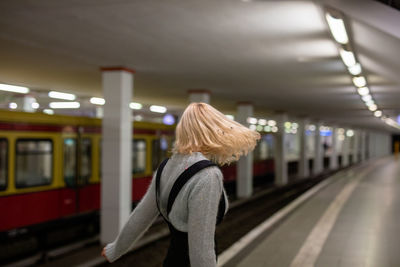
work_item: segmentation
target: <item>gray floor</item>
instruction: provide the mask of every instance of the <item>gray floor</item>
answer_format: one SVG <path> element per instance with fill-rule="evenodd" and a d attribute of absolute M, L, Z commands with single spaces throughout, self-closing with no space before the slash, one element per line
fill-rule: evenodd
<path fill-rule="evenodd" d="M 381 267 L 388 266 L 400 266 L 400 161 L 393 158 L 386 159 L 370 162 L 368 164 L 351 169 L 336 178 L 334 182 L 319 192 L 297 210 L 285 221 L 264 239 L 260 241 L 256 248 L 251 250 L 236 266 L 246 267 L 267 266 L 281 267 L 290 266 L 312 230 L 336 197 L 358 174 L 360 181 L 341 209 L 339 214 L 321 250 L 318 254 L 314 265 L 319 267 L 340 266 L 356 267 L 361 266 Z"/>

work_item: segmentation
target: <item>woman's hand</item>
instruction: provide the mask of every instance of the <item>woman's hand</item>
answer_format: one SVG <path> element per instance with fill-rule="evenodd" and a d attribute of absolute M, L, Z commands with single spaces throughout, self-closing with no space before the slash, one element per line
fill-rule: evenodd
<path fill-rule="evenodd" d="M 105 248 L 103 248 L 101 255 L 102 256 L 110 263 L 110 262 L 106 256 L 105 252 Z"/>

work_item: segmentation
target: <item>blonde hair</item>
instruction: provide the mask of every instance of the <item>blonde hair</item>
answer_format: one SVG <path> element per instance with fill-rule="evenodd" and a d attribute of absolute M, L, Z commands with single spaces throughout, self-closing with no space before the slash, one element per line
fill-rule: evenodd
<path fill-rule="evenodd" d="M 194 152 L 200 152 L 209 159 L 221 165 L 227 164 L 233 161 L 238 160 L 241 155 L 246 155 L 249 151 L 253 150 L 257 142 L 260 138 L 260 134 L 228 118 L 223 114 L 211 106 L 205 103 L 191 103 L 184 112 L 176 128 L 176 139 L 173 150 L 174 153 L 187 154 Z"/>

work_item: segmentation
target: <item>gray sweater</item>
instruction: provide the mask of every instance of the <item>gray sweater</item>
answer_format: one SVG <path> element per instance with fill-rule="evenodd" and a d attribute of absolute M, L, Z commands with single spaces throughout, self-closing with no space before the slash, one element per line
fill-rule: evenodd
<path fill-rule="evenodd" d="M 195 152 L 190 155 L 174 154 L 165 166 L 161 176 L 160 189 L 160 208 L 162 213 L 178 231 L 188 232 L 189 246 L 189 256 L 192 267 L 211 267 L 216 266 L 216 260 L 214 248 L 214 239 L 216 220 L 221 192 L 224 192 L 226 207 L 225 213 L 228 209 L 228 201 L 223 186 L 223 177 L 221 171 L 216 167 L 210 167 L 202 170 L 192 177 L 181 190 L 176 199 L 168 217 L 166 211 L 169 194 L 175 181 L 182 172 L 187 168 L 198 161 L 206 159 L 200 152 Z M 129 249 L 145 232 L 151 225 L 159 215 L 156 203 L 155 182 L 155 173 L 148 190 L 142 200 L 134 210 L 115 241 L 109 244 L 105 248 L 105 253 L 107 258 L 112 262 L 116 260 L 129 250 Z"/>

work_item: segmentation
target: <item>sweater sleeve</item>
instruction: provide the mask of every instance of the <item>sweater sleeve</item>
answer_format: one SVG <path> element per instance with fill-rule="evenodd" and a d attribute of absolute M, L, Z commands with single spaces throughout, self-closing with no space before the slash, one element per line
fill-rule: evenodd
<path fill-rule="evenodd" d="M 107 244 L 105 248 L 105 254 L 107 258 L 110 262 L 114 262 L 116 260 L 128 251 L 133 244 L 142 236 L 155 220 L 159 213 L 157 208 L 155 192 L 155 174 L 151 183 L 145 195 L 139 203 L 131 214 L 128 220 L 121 231 L 118 235 L 114 242 Z"/>
<path fill-rule="evenodd" d="M 215 229 L 219 203 L 222 191 L 222 174 L 217 170 L 210 168 L 196 174 L 198 180 L 196 184 L 192 189 L 189 196 L 188 205 L 189 212 L 188 221 L 188 230 L 189 252 L 190 262 L 192 267 L 216 267 L 216 258 L 214 246 Z"/>

